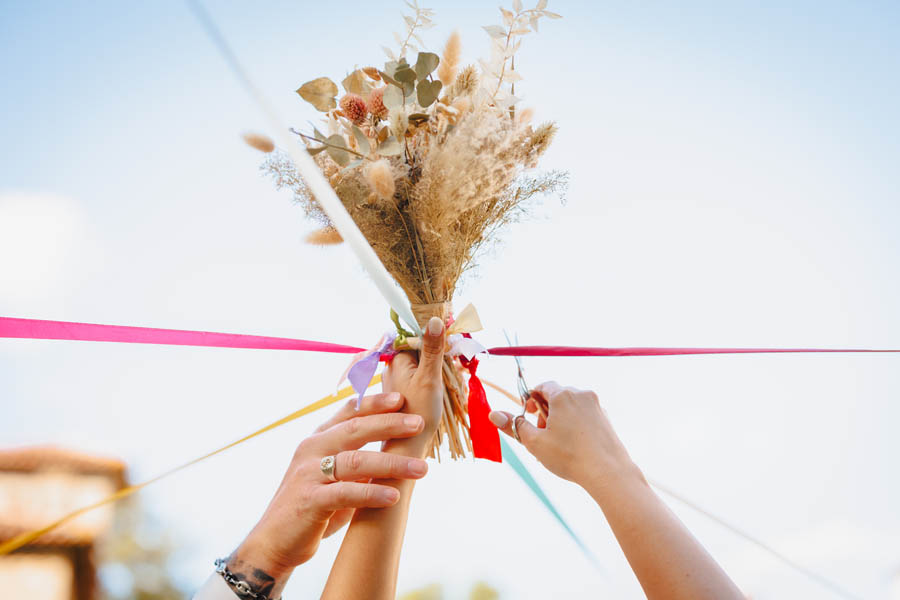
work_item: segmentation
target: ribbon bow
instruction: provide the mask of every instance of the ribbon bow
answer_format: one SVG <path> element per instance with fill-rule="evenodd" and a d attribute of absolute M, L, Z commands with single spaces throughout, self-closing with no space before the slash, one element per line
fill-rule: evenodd
<path fill-rule="evenodd" d="M 447 330 L 448 354 L 452 356 L 464 356 L 468 361 L 480 353 L 486 353 L 487 349 L 481 344 L 472 338 L 470 334 L 480 331 L 484 328 L 473 304 L 468 304 L 455 319 L 450 322 Z M 397 327 L 398 333 L 394 346 L 396 350 L 412 349 L 417 350 L 421 348 L 422 339 L 407 331 L 400 326 L 398 316 L 392 311 L 392 319 Z"/>
<path fill-rule="evenodd" d="M 347 379 L 357 395 L 357 410 L 358 410 L 363 396 L 375 375 L 378 364 L 383 357 L 393 356 L 396 352 L 393 348 L 397 334 L 392 331 L 383 335 L 379 342 L 369 350 L 357 353 L 341 377 L 337 387 Z"/>

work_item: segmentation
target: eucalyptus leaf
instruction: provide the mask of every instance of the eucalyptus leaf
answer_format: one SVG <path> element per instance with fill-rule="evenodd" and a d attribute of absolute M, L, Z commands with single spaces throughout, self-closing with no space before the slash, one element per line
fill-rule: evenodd
<path fill-rule="evenodd" d="M 392 60 L 385 63 L 384 68 L 384 72 L 388 73 L 392 78 L 398 67 L 399 63 L 395 60 Z"/>
<path fill-rule="evenodd" d="M 399 82 L 386 72 L 379 71 L 380 76 L 381 76 L 383 81 L 399 88 L 403 87 L 401 83 Z"/>
<path fill-rule="evenodd" d="M 385 107 L 389 109 L 400 107 L 404 104 L 404 96 L 400 87 L 389 86 L 385 88 L 382 101 Z"/>
<path fill-rule="evenodd" d="M 320 153 L 325 150 L 326 150 L 327 146 L 321 146 L 319 147 L 309 147 L 308 146 L 307 151 L 309 155 L 314 156 Z"/>
<path fill-rule="evenodd" d="M 378 146 L 377 151 L 378 154 L 384 156 L 390 156 L 402 154 L 402 147 L 395 137 L 391 136 Z"/>
<path fill-rule="evenodd" d="M 342 135 L 335 134 L 330 136 L 326 139 L 326 143 L 330 145 L 325 148 L 331 158 L 340 166 L 346 166 L 350 161 L 350 154 L 346 149 L 346 144 Z"/>
<path fill-rule="evenodd" d="M 366 98 L 373 88 L 373 87 L 363 71 L 358 68 L 351 73 L 342 81 L 342 85 L 347 92 L 359 95 Z"/>
<path fill-rule="evenodd" d="M 324 112 L 334 109 L 337 105 L 335 98 L 338 92 L 338 86 L 327 77 L 321 77 L 305 83 L 296 91 L 304 100 L 310 103 L 319 111 Z"/>
<path fill-rule="evenodd" d="M 415 67 L 415 72 L 419 81 L 422 81 L 436 69 L 440 61 L 438 55 L 430 52 L 420 52 L 418 55 Z"/>
<path fill-rule="evenodd" d="M 355 124 L 352 128 L 352 132 L 355 139 L 358 145 L 360 153 L 366 155 L 370 154 L 370 146 L 368 138 L 365 135 Z"/>
<path fill-rule="evenodd" d="M 345 166 L 342 169 L 342 171 L 347 171 L 358 166 L 363 163 L 363 159 L 358 158 L 350 162 Z"/>
<path fill-rule="evenodd" d="M 417 87 L 417 98 L 419 105 L 424 108 L 430 106 L 438 97 L 442 88 L 442 83 L 437 80 L 432 81 L 420 81 Z"/>
<path fill-rule="evenodd" d="M 404 96 L 410 96 L 414 91 L 417 78 L 416 72 L 407 66 L 398 69 L 394 76 L 395 79 L 402 85 Z"/>
<path fill-rule="evenodd" d="M 397 81 L 403 83 L 410 82 L 414 83 L 417 79 L 417 75 L 415 71 L 407 66 L 403 66 L 395 72 L 394 77 Z"/>

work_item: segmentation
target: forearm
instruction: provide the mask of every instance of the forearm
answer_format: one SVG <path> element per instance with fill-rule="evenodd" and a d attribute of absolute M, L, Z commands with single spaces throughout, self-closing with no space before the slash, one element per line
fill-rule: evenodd
<path fill-rule="evenodd" d="M 610 526 L 649 600 L 665 600 L 744 599 L 743 595 L 724 571 L 653 491 L 637 467 L 631 464 L 615 476 L 614 480 L 585 486 L 604 513 Z"/>
<path fill-rule="evenodd" d="M 396 594 L 397 574 L 414 481 L 389 479 L 373 482 L 394 487 L 401 493 L 397 503 L 387 508 L 357 510 L 351 522 L 333 566 L 321 598 L 325 600 L 352 598 L 360 600 L 393 600 Z M 424 457 L 434 431 L 413 438 L 401 440 L 393 440 L 385 444 L 384 452 L 420 458 Z"/>

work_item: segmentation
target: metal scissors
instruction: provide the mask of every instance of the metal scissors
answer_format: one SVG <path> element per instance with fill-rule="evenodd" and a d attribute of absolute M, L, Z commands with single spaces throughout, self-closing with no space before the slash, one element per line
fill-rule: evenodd
<path fill-rule="evenodd" d="M 519 441 L 521 441 L 518 434 L 517 427 L 518 418 L 524 418 L 527 413 L 527 401 L 532 397 L 531 393 L 531 389 L 527 384 L 524 375 L 524 371 L 520 357 L 514 354 L 517 367 L 517 389 L 522 406 L 522 412 L 518 415 L 513 417 L 511 426 L 513 431 L 514 437 Z M 547 417 L 547 412 L 541 401 L 534 399 L 539 412 L 545 420 Z M 513 343 L 505 329 L 503 332 L 508 345 L 512 347 Z M 518 335 L 516 333 L 515 338 L 515 346 L 519 345 Z"/>

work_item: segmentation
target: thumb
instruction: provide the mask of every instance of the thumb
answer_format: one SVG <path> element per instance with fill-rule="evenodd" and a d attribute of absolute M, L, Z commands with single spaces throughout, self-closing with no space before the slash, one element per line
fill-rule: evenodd
<path fill-rule="evenodd" d="M 521 415 L 514 416 L 509 413 L 502 411 L 492 411 L 489 415 L 489 420 L 501 431 L 510 437 L 516 438 L 512 426 L 513 421 L 516 420 L 516 426 L 519 441 L 534 455 L 532 448 L 534 443 L 540 436 L 542 432 Z"/>
<path fill-rule="evenodd" d="M 432 317 L 427 324 L 423 333 L 423 340 L 416 376 L 427 381 L 439 381 L 442 374 L 444 346 L 444 325 L 440 318 Z"/>

